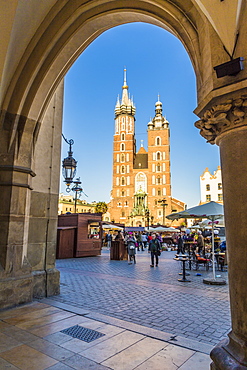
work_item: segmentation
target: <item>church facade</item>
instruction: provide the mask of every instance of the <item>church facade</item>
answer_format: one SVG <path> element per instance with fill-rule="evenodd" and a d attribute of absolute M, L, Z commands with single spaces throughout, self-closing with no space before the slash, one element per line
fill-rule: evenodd
<path fill-rule="evenodd" d="M 136 109 L 133 101 L 129 96 L 126 78 L 126 70 L 124 70 L 124 81 L 121 100 L 118 98 L 115 108 L 115 127 L 113 143 L 113 179 L 111 197 L 109 208 L 112 221 L 123 223 L 128 226 L 146 226 L 150 224 L 169 225 L 172 223 L 164 216 L 174 211 L 184 210 L 185 203 L 171 197 L 170 149 L 170 136 L 169 123 L 162 113 L 162 104 L 159 98 L 155 105 L 155 117 L 147 124 L 148 145 L 147 152 L 142 145 L 137 153 L 136 150 L 135 127 L 135 115 Z"/>

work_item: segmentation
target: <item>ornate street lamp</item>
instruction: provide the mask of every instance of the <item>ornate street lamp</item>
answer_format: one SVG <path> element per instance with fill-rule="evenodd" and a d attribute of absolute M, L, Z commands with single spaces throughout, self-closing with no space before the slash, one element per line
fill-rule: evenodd
<path fill-rule="evenodd" d="M 77 213 L 77 201 L 80 197 L 83 190 L 81 186 L 81 182 L 79 177 L 74 182 L 73 180 L 75 176 L 76 172 L 77 162 L 73 157 L 72 146 L 74 143 L 73 139 L 68 140 L 65 138 L 63 134 L 62 135 L 62 136 L 65 141 L 69 146 L 68 157 L 64 158 L 63 162 L 62 163 L 62 172 L 65 180 L 63 181 L 65 182 L 67 186 L 66 191 L 69 192 L 72 190 L 75 194 L 74 200 L 75 202 L 75 213 Z M 70 188 L 70 186 L 72 183 L 74 187 Z M 85 193 L 84 194 L 87 196 Z"/>
<path fill-rule="evenodd" d="M 158 204 L 159 202 L 163 209 L 163 226 L 165 226 L 165 217 L 166 219 L 165 214 L 165 208 L 168 204 L 167 205 L 166 200 L 164 197 L 163 199 L 158 201 Z"/>
<path fill-rule="evenodd" d="M 149 231 L 150 214 L 150 210 L 147 208 L 145 211 L 145 215 L 147 219 L 147 227 Z"/>
<path fill-rule="evenodd" d="M 74 178 L 76 173 L 77 162 L 73 157 L 72 146 L 74 143 L 74 141 L 72 139 L 68 140 L 65 138 L 63 134 L 62 135 L 62 136 L 66 143 L 70 145 L 69 146 L 68 157 L 64 158 L 63 162 L 62 163 L 62 170 L 63 176 L 65 180 L 63 181 L 66 183 L 67 187 L 66 191 L 69 192 L 70 192 L 70 186 L 73 181 Z"/>
<path fill-rule="evenodd" d="M 82 186 L 81 188 L 81 183 L 80 178 L 78 178 L 74 181 L 73 182 L 74 185 L 71 190 L 74 192 L 75 192 L 75 199 L 74 197 L 75 203 L 75 213 L 77 213 L 76 208 L 77 204 L 77 200 L 80 198 L 81 194 L 83 191 Z"/>

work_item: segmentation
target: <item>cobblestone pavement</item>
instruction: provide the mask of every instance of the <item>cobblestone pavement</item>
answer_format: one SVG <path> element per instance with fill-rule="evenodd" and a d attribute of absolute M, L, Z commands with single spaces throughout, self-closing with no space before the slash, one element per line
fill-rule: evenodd
<path fill-rule="evenodd" d="M 178 274 L 181 270 L 181 263 L 172 259 L 176 252 L 162 252 L 159 267 L 150 268 L 150 255 L 145 251 L 137 252 L 137 264 L 128 265 L 128 261 L 111 261 L 109 257 L 109 251 L 103 250 L 101 256 L 75 259 L 58 260 L 56 265 L 61 273 L 61 295 L 52 297 L 52 300 L 65 303 L 109 316 L 169 333 L 173 336 L 180 336 L 214 345 L 227 335 L 230 330 L 230 314 L 228 286 L 212 286 L 203 284 L 203 278 L 212 276 L 212 271 L 206 272 L 202 266 L 199 271 L 190 271 L 190 282 L 184 283 L 178 281 Z M 217 275 L 227 279 L 227 272 L 216 271 Z"/>

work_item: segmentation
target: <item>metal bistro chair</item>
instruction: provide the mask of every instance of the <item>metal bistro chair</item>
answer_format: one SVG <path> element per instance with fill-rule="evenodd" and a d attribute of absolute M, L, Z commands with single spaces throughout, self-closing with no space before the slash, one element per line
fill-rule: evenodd
<path fill-rule="evenodd" d="M 212 259 L 206 257 L 206 258 L 202 256 L 198 253 L 194 253 L 193 256 L 191 263 L 192 267 L 192 269 L 197 270 L 198 270 L 200 266 L 204 266 L 206 269 L 207 272 L 212 265 Z"/>

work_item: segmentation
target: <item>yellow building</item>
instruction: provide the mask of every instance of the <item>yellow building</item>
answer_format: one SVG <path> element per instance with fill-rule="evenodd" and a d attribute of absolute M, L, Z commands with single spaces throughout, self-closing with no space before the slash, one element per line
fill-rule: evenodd
<path fill-rule="evenodd" d="M 58 212 L 59 216 L 60 214 L 64 214 L 68 212 L 75 213 L 89 213 L 87 212 L 95 213 L 95 210 L 96 202 L 89 203 L 88 204 L 86 200 L 83 200 L 77 199 L 76 210 L 75 209 L 75 204 L 74 197 L 71 195 L 65 195 L 61 193 L 59 195 Z"/>

